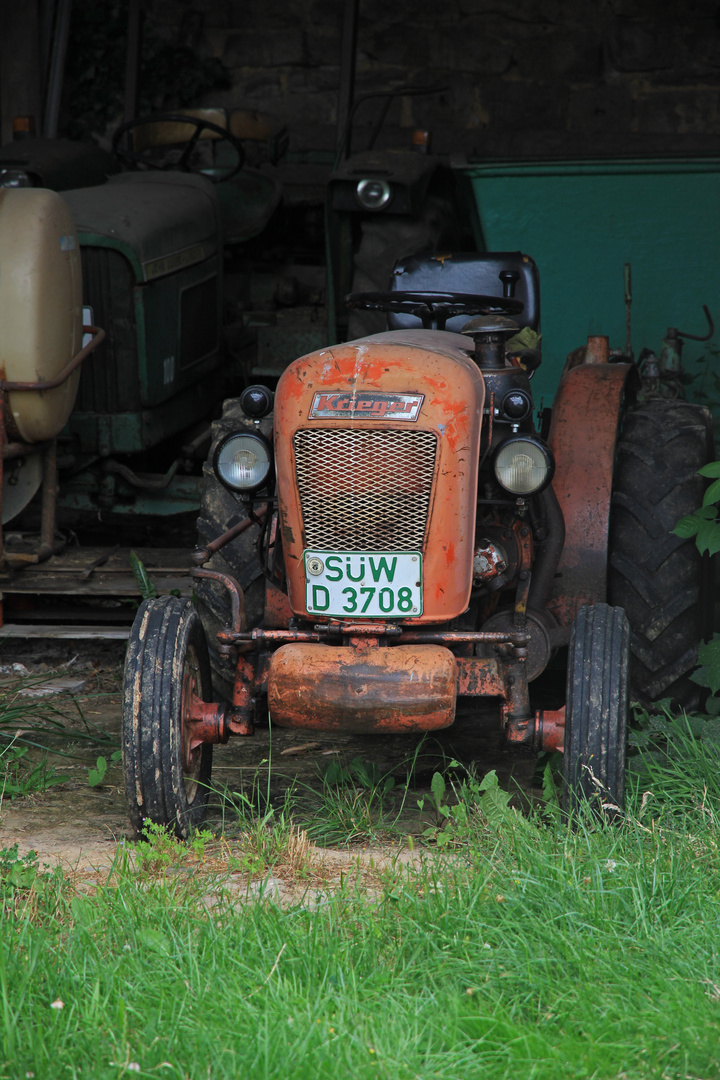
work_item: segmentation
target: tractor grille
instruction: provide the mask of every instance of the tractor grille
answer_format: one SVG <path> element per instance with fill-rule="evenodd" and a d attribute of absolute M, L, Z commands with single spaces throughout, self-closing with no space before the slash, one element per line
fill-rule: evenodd
<path fill-rule="evenodd" d="M 92 307 L 94 323 L 106 331 L 106 339 L 82 366 L 78 394 L 75 406 L 75 411 L 105 414 L 140 409 L 137 334 L 134 302 L 134 273 L 128 260 L 116 251 L 104 248 L 82 246 L 83 303 Z"/>
<path fill-rule="evenodd" d="M 313 549 L 347 551 L 421 551 L 423 545 L 432 490 L 436 450 L 436 435 L 425 431 L 314 429 L 297 431 L 294 437 L 296 476 L 302 510 L 306 546 Z"/>

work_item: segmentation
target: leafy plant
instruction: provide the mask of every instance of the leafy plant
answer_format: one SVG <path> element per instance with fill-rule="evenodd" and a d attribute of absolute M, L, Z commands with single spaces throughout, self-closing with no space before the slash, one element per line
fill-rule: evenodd
<path fill-rule="evenodd" d="M 166 826 L 160 825 L 148 819 L 144 823 L 142 831 L 142 839 L 127 846 L 135 854 L 135 867 L 138 871 L 153 874 L 161 873 L 180 858 L 184 852 L 184 845 L 177 841 Z"/>
<path fill-rule="evenodd" d="M 137 582 L 143 600 L 153 599 L 158 596 L 157 591 L 144 564 L 134 551 L 130 552 L 130 565 L 134 576 Z"/>
<path fill-rule="evenodd" d="M 470 770 L 459 784 L 451 782 L 449 790 L 443 774 L 434 772 L 431 782 L 431 801 L 436 817 L 435 823 L 424 830 L 423 837 L 440 847 L 467 843 L 485 823 L 495 830 L 509 828 L 534 829 L 534 825 L 514 808 L 509 806 L 512 795 L 501 787 L 495 770 L 490 770 L 480 781 Z M 424 798 L 417 803 L 420 810 L 424 810 L 425 802 Z M 457 768 L 460 764 L 453 760 L 449 765 Z M 454 802 L 447 801 L 446 797 L 451 792 Z"/>
<path fill-rule="evenodd" d="M 29 889 L 35 882 L 38 874 L 37 853 L 31 850 L 24 856 L 18 856 L 18 843 L 9 848 L 3 848 L 0 852 L 0 889 L 4 895 L 8 890 L 23 889 Z"/>
<path fill-rule="evenodd" d="M 38 762 L 30 764 L 26 759 L 30 747 L 17 745 L 12 742 L 0 752 L 0 799 L 8 797 L 12 799 L 46 791 L 49 787 L 63 782 L 54 769 L 48 765 L 46 755 Z"/>
<path fill-rule="evenodd" d="M 673 531 L 677 535 L 684 538 L 696 538 L 697 547 L 701 554 L 715 555 L 720 549 L 720 520 L 718 520 L 718 506 L 720 502 L 720 460 L 706 465 L 698 471 L 699 475 L 709 478 L 713 481 L 705 492 L 702 506 L 692 514 L 682 517 Z"/>
<path fill-rule="evenodd" d="M 95 767 L 88 770 L 88 782 L 91 787 L 102 786 L 108 767 L 107 759 L 103 756 L 98 756 Z M 113 752 L 110 760 L 114 763 L 120 760 L 122 756 L 122 752 L 118 750 Z"/>
<path fill-rule="evenodd" d="M 698 508 L 693 514 L 682 517 L 674 529 L 675 534 L 684 538 L 695 538 L 696 545 L 701 554 L 707 554 L 709 558 L 720 552 L 720 519 L 718 515 L 720 504 L 720 460 L 708 464 L 699 470 L 699 474 L 712 480 L 704 494 L 702 507 Z M 711 640 L 701 645 L 698 651 L 699 667 L 690 678 L 699 685 L 710 690 L 712 695 L 706 703 L 706 710 L 712 714 L 720 714 L 720 635 L 714 634 Z"/>

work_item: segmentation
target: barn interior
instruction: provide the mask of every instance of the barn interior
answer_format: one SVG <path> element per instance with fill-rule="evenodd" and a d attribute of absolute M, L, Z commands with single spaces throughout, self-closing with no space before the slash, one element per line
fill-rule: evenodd
<path fill-rule="evenodd" d="M 170 0 L 76 3 L 66 0 L 5 1 L 0 46 L 0 185 L 7 190 L 40 187 L 60 192 L 78 228 L 86 319 L 106 334 L 94 353 L 89 332 L 76 397 L 49 456 L 45 438 L 4 431 L 2 586 L 6 634 L 38 632 L 126 636 L 129 612 L 114 602 L 143 594 L 128 553 L 135 548 L 160 589 L 189 590 L 182 553 L 194 545 L 203 465 L 223 400 L 258 382 L 272 389 L 290 360 L 316 349 L 383 329 L 383 313 L 347 310 L 345 294 L 387 289 L 395 263 L 421 252 L 526 252 L 538 266 L 542 299 L 542 364 L 532 382 L 540 427 L 570 354 L 605 336 L 609 355 L 666 357 L 663 384 L 713 408 L 717 377 L 713 327 L 718 291 L 716 202 L 720 161 L 720 7 L 709 0 L 679 6 L 640 0 L 455 0 L 440 9 L 426 0 L 310 0 L 277 4 Z M 4 387 L 39 375 L 25 359 L 4 371 Z M 144 204 L 137 178 L 154 180 L 159 208 Z M 203 192 L 213 180 L 214 210 Z M 4 246 L 3 268 L 16 257 Z"/>

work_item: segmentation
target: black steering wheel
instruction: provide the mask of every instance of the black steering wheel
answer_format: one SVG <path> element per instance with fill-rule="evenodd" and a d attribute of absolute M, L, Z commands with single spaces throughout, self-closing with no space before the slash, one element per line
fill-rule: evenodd
<path fill-rule="evenodd" d="M 373 292 L 348 294 L 345 299 L 348 309 L 363 309 L 412 315 L 420 318 L 424 329 L 444 330 L 447 318 L 462 315 L 515 315 L 523 310 L 524 304 L 516 298 L 475 294 L 407 291 Z"/>
<path fill-rule="evenodd" d="M 208 120 L 188 115 L 171 113 L 160 113 L 134 119 L 123 124 L 113 133 L 112 150 L 119 160 L 132 168 L 147 168 L 159 170 L 175 170 L 198 173 L 217 183 L 227 181 L 236 175 L 244 165 L 245 153 L 242 143 L 226 129 Z M 120 144 L 125 135 L 139 127 L 157 123 L 176 123 L 193 126 L 195 130 L 186 141 L 178 158 L 173 158 L 168 154 L 161 160 L 153 160 L 145 151 L 135 152 Z M 237 155 L 237 162 L 219 172 L 190 166 L 189 160 L 204 130 L 213 132 L 232 146 Z M 149 147 L 145 150 L 155 149 Z"/>

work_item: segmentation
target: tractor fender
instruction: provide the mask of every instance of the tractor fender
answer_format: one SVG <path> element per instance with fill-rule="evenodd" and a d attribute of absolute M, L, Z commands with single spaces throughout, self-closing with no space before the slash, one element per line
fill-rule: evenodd
<path fill-rule="evenodd" d="M 565 542 L 548 604 L 549 608 L 562 626 L 570 626 L 580 606 L 606 602 L 610 507 L 616 443 L 620 428 L 626 389 L 636 380 L 636 370 L 631 363 L 597 363 L 577 366 L 563 376 L 555 398 L 548 441 L 556 461 L 553 487 L 565 520 Z"/>

